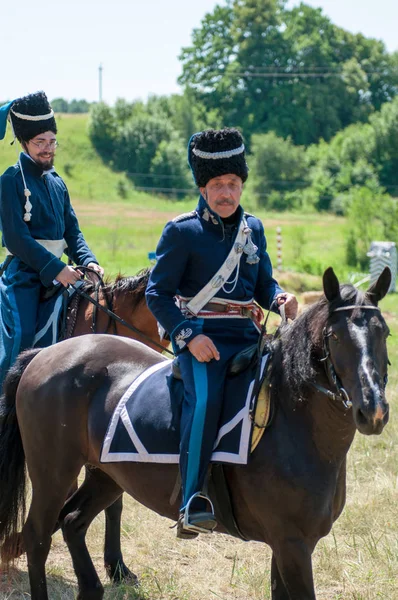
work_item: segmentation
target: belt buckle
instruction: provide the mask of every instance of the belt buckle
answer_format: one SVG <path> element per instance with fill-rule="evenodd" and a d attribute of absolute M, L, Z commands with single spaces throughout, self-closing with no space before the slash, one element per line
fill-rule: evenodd
<path fill-rule="evenodd" d="M 243 307 L 238 305 L 230 305 L 231 311 L 232 312 L 239 316 L 244 316 L 243 311 Z"/>
<path fill-rule="evenodd" d="M 235 305 L 228 303 L 226 306 L 226 313 L 233 314 L 237 312 L 240 313 L 239 307 Z"/>

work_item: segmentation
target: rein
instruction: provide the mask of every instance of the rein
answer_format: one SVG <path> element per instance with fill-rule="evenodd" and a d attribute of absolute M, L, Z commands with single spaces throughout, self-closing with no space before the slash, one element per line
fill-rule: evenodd
<path fill-rule="evenodd" d="M 337 391 L 337 394 L 316 383 L 312 383 L 312 386 L 324 394 L 330 399 L 334 401 L 341 401 L 347 410 L 352 407 L 352 402 L 347 392 L 342 385 L 338 377 L 330 357 L 330 352 L 328 338 L 333 334 L 324 327 L 322 332 L 323 340 L 324 357 L 320 360 L 324 364 L 327 377 L 333 384 Z M 357 309 L 374 310 L 380 312 L 379 308 L 375 306 L 365 305 L 350 305 L 335 308 L 331 314 L 335 312 L 345 311 Z"/>
<path fill-rule="evenodd" d="M 114 331 L 116 334 L 116 321 L 148 341 L 155 346 L 174 357 L 174 353 L 167 349 L 134 326 L 128 323 L 111 310 L 112 306 L 112 298 L 110 301 L 105 291 L 105 285 L 100 275 L 95 271 L 87 267 L 78 266 L 77 269 L 88 271 L 95 273 L 99 281 L 95 288 L 97 299 L 92 298 L 89 294 L 79 288 L 71 284 L 71 287 L 82 297 L 89 301 L 97 309 L 99 309 L 109 317 L 109 321 L 113 322 L 114 326 Z M 106 307 L 99 303 L 99 289 L 101 288 L 107 305 Z M 95 313 L 93 311 L 93 319 L 92 330 L 94 334 L 96 331 L 96 310 Z"/>

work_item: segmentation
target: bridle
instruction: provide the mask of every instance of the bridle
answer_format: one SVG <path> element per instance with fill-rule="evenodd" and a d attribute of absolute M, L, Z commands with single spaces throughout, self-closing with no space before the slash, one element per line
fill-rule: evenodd
<path fill-rule="evenodd" d="M 315 382 L 312 383 L 312 386 L 324 394 L 330 399 L 334 401 L 341 401 L 347 410 L 352 407 L 352 402 L 347 392 L 340 381 L 330 357 L 329 339 L 333 333 L 326 327 L 324 327 L 322 333 L 322 339 L 324 355 L 320 360 L 324 365 L 328 380 L 331 381 L 337 392 L 337 394 Z M 380 312 L 378 307 L 371 305 L 347 305 L 335 309 L 331 312 L 332 313 L 357 309 L 374 310 Z"/>
<path fill-rule="evenodd" d="M 98 282 L 95 286 L 94 290 L 96 295 L 95 299 L 79 287 L 74 285 L 71 285 L 78 295 L 84 298 L 92 304 L 93 304 L 93 320 L 91 328 L 92 332 L 96 334 L 97 309 L 99 309 L 107 315 L 109 319 L 106 331 L 108 328 L 111 321 L 113 324 L 115 334 L 116 332 L 116 322 L 117 322 L 145 339 L 158 348 L 174 357 L 174 353 L 167 349 L 137 328 L 130 324 L 113 312 L 113 295 L 110 300 L 106 292 L 106 287 L 99 273 L 87 267 L 78 266 L 77 269 L 92 272 L 98 277 Z M 101 288 L 107 305 L 108 306 L 103 306 L 99 301 L 99 291 Z"/>

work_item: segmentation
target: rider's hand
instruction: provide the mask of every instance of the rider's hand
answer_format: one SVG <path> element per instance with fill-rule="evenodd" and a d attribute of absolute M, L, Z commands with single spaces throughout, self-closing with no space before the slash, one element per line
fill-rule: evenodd
<path fill-rule="evenodd" d="M 192 339 L 187 345 L 188 345 L 189 350 L 196 359 L 200 362 L 208 362 L 213 359 L 218 360 L 220 359 L 220 355 L 216 347 L 211 339 L 203 334 L 199 334 Z"/>
<path fill-rule="evenodd" d="M 59 282 L 66 287 L 70 284 L 74 284 L 83 277 L 83 273 L 77 269 L 67 265 L 60 272 L 54 279 Z"/>
<path fill-rule="evenodd" d="M 287 293 L 281 293 L 276 296 L 277 303 L 279 307 L 284 303 L 285 309 L 285 314 L 286 318 L 289 318 L 293 320 L 296 318 L 298 309 L 298 303 L 296 298 L 293 294 Z"/>
<path fill-rule="evenodd" d="M 86 271 L 86 277 L 95 284 L 98 280 L 98 279 L 95 274 L 96 272 L 102 278 L 104 273 L 104 269 L 99 265 L 97 263 L 91 262 L 86 266 L 91 269 L 95 272 L 93 273 L 89 271 Z"/>

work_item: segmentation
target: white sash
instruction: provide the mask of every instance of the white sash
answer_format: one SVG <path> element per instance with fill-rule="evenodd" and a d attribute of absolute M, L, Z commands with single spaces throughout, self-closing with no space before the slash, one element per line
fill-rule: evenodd
<path fill-rule="evenodd" d="M 61 258 L 64 251 L 67 246 L 65 239 L 57 240 L 42 240 L 36 239 L 35 241 L 45 248 L 50 252 L 56 256 L 57 258 Z M 7 248 L 6 254 L 12 256 L 12 254 Z"/>
<path fill-rule="evenodd" d="M 240 224 L 238 233 L 233 246 L 227 258 L 221 267 L 206 285 L 187 303 L 186 307 L 192 315 L 197 315 L 200 311 L 216 294 L 222 287 L 229 278 L 234 270 L 237 266 L 242 256 L 243 250 L 251 231 L 247 224 L 246 219 L 243 217 Z"/>

